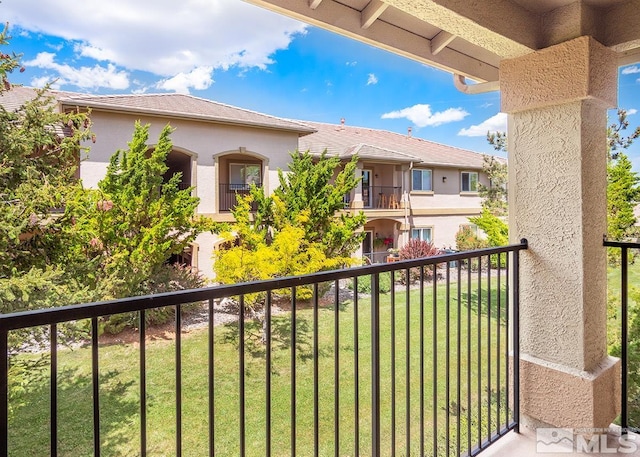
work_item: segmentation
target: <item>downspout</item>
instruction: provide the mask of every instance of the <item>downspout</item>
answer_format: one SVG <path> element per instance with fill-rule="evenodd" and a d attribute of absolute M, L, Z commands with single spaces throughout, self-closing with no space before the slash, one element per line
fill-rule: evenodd
<path fill-rule="evenodd" d="M 483 83 L 471 84 L 467 84 L 465 76 L 458 74 L 453 73 L 453 77 L 454 85 L 460 92 L 467 94 L 477 94 L 491 92 L 500 90 L 500 81 L 492 81 Z"/>

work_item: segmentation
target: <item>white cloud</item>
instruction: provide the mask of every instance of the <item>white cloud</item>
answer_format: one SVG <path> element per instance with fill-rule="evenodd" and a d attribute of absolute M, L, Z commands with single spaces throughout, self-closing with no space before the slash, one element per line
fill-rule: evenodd
<path fill-rule="evenodd" d="M 623 75 L 640 73 L 640 66 L 636 65 L 632 65 L 634 66 L 630 66 L 623 68 L 621 72 Z"/>
<path fill-rule="evenodd" d="M 482 137 L 487 135 L 487 132 L 506 132 L 507 126 L 507 114 L 500 112 L 479 124 L 466 128 L 460 130 L 457 135 L 461 136 L 476 137 Z"/>
<path fill-rule="evenodd" d="M 357 61 L 348 61 L 344 64 L 347 66 L 351 66 L 352 67 L 357 65 Z"/>
<path fill-rule="evenodd" d="M 76 52 L 80 55 L 84 57 L 88 57 L 96 60 L 103 61 L 112 61 L 116 59 L 116 56 L 112 52 L 89 45 L 85 43 L 86 44 L 78 44 L 74 47 Z"/>
<path fill-rule="evenodd" d="M 404 109 L 383 114 L 380 118 L 385 119 L 394 119 L 405 118 L 411 121 L 418 127 L 433 126 L 433 127 L 452 122 L 463 120 L 463 119 L 470 114 L 461 108 L 449 108 L 440 112 L 432 113 L 430 105 L 426 104 L 418 104 Z"/>
<path fill-rule="evenodd" d="M 378 79 L 375 74 L 371 73 L 368 74 L 368 79 L 366 85 L 374 85 L 378 83 Z"/>
<path fill-rule="evenodd" d="M 627 111 L 627 115 L 632 115 L 637 113 L 638 111 L 637 109 L 631 108 L 633 109 L 628 109 Z"/>
<path fill-rule="evenodd" d="M 272 57 L 277 50 L 286 49 L 297 34 L 305 33 L 307 26 L 300 22 L 237 0 L 184 0 L 178 3 L 172 0 L 122 0 L 74 2 L 70 0 L 43 1 L 39 0 L 2 0 L 3 21 L 7 21 L 16 29 L 59 37 L 74 43 L 80 56 L 107 61 L 121 68 L 146 71 L 169 79 L 181 73 L 187 74 L 200 67 L 210 66 L 216 69 L 227 69 L 233 66 L 264 69 L 273 62 Z"/>
<path fill-rule="evenodd" d="M 213 68 L 209 66 L 203 66 L 195 69 L 188 73 L 180 73 L 173 77 L 160 81 L 157 85 L 158 88 L 179 93 L 188 94 L 190 88 L 201 90 L 207 89 L 214 82 L 212 76 Z"/>
<path fill-rule="evenodd" d="M 105 88 L 122 90 L 129 88 L 129 78 L 127 72 L 117 70 L 114 64 L 108 64 L 106 67 L 98 65 L 91 67 L 72 67 L 66 64 L 60 64 L 55 62 L 56 54 L 45 52 L 41 52 L 32 60 L 24 62 L 24 65 L 53 71 L 58 75 L 50 79 L 56 79 L 58 87 L 69 84 L 85 89 L 90 89 Z"/>
<path fill-rule="evenodd" d="M 32 87 L 42 88 L 49 84 L 52 89 L 60 89 L 60 83 L 52 78 L 48 76 L 43 76 L 41 77 L 33 78 L 30 83 Z"/>

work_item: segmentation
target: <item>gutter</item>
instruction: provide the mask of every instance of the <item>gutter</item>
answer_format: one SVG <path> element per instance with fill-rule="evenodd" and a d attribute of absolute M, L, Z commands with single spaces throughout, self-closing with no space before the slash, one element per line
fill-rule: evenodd
<path fill-rule="evenodd" d="M 500 90 L 500 81 L 491 81 L 482 83 L 470 84 L 466 84 L 466 76 L 454 73 L 453 78 L 454 86 L 461 92 L 467 94 L 477 94 L 498 91 Z"/>

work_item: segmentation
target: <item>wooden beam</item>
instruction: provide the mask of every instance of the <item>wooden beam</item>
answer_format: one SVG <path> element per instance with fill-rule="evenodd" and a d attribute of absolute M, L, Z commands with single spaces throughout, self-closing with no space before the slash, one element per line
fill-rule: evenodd
<path fill-rule="evenodd" d="M 506 0 L 463 1 L 459 0 L 384 0 L 391 6 L 431 25 L 454 34 L 461 39 L 486 50 L 502 58 L 513 58 L 528 54 L 538 49 L 540 29 L 540 14 L 529 11 L 519 5 L 516 1 Z"/>
<path fill-rule="evenodd" d="M 456 36 L 446 31 L 442 30 L 431 40 L 431 54 L 435 55 L 442 51 L 442 50 L 456 38 Z"/>
<path fill-rule="evenodd" d="M 436 55 L 431 54 L 430 40 L 384 21 L 378 21 L 375 26 L 364 30 L 361 26 L 361 12 L 343 4 L 332 0 L 324 0 L 323 7 L 313 10 L 309 9 L 307 2 L 298 0 L 245 0 L 251 3 L 328 30 L 360 41 L 437 68 L 454 73 L 460 74 L 480 82 L 497 80 L 499 76 L 497 66 L 470 55 L 446 48 Z"/>
<path fill-rule="evenodd" d="M 309 7 L 314 10 L 319 6 L 322 1 L 323 0 L 309 0 Z"/>
<path fill-rule="evenodd" d="M 361 13 L 361 27 L 365 29 L 371 26 L 380 16 L 387 8 L 389 5 L 385 3 L 381 0 L 372 0 L 363 10 Z"/>

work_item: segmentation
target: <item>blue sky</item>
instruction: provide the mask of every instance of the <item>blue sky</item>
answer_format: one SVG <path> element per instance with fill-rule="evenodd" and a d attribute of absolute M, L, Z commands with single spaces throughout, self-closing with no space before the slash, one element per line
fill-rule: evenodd
<path fill-rule="evenodd" d="M 467 96 L 455 90 L 450 74 L 235 0 L 184 0 L 178 4 L 171 0 L 112 0 L 108 2 L 76 2 L 69 0 L 3 0 L 0 4 L 0 21 L 10 23 L 11 50 L 22 54 L 26 72 L 12 75 L 12 82 L 36 87 L 52 80 L 59 89 L 96 94 L 129 93 L 182 92 L 282 117 L 339 124 L 341 117 L 349 124 L 405 133 L 411 125 L 414 136 L 480 152 L 494 152 L 486 140 L 486 130 L 506 130 L 506 117 L 499 112 L 500 97 L 498 92 Z M 632 128 L 640 123 L 640 64 L 619 69 L 619 106 L 628 110 Z M 628 150 L 636 170 L 640 171 L 640 145 L 639 141 Z"/>

